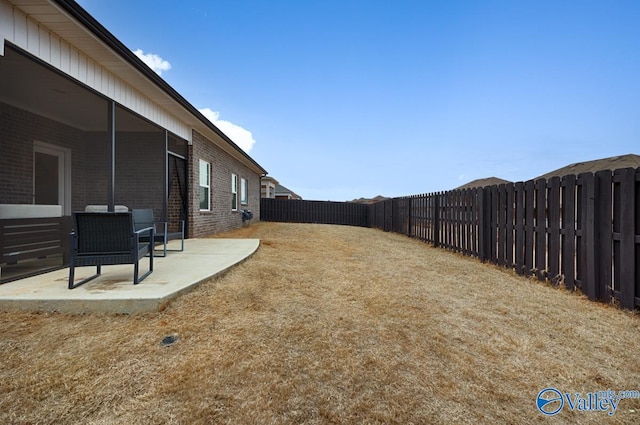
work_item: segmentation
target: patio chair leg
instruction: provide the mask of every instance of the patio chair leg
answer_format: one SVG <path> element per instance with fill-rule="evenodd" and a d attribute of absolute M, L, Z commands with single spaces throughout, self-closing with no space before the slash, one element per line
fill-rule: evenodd
<path fill-rule="evenodd" d="M 134 285 L 138 284 L 139 282 L 138 278 L 139 266 L 139 260 L 135 262 L 134 267 L 134 272 L 133 281 Z"/>
<path fill-rule="evenodd" d="M 134 265 L 134 285 L 136 285 L 143 281 L 143 280 L 153 272 L 153 265 L 154 249 L 153 234 L 150 239 L 149 246 L 149 270 L 143 275 L 139 277 L 138 275 L 139 271 L 139 263 L 140 259 L 137 260 Z"/>
<path fill-rule="evenodd" d="M 97 265 L 97 271 L 94 275 L 84 279 L 81 281 L 77 283 L 74 282 L 75 272 L 75 268 L 72 263 L 72 265 L 70 265 L 70 271 L 69 278 L 68 289 L 73 289 L 78 287 L 96 278 L 101 275 L 101 265 Z"/>

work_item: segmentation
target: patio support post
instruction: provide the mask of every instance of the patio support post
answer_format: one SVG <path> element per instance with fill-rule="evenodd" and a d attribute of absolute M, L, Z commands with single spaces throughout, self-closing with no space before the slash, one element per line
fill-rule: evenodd
<path fill-rule="evenodd" d="M 115 119 L 116 111 L 116 104 L 114 100 L 108 103 L 108 118 L 107 122 L 110 146 L 109 148 L 110 174 L 108 182 L 108 200 L 107 209 L 110 213 L 115 211 L 115 165 L 116 133 Z"/>
<path fill-rule="evenodd" d="M 168 144 L 169 134 L 167 129 L 164 129 L 164 160 L 163 164 L 164 170 L 163 174 L 164 176 L 164 181 L 163 185 L 164 189 L 163 204 L 163 221 L 168 223 L 168 203 L 169 191 L 168 184 L 170 180 L 168 163 L 169 159 L 169 151 Z"/>

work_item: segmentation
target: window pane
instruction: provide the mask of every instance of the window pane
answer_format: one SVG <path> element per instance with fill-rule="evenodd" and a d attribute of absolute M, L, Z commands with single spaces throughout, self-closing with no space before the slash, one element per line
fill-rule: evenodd
<path fill-rule="evenodd" d="M 204 187 L 200 187 L 200 209 L 203 210 L 209 210 L 209 189 Z"/>
<path fill-rule="evenodd" d="M 241 179 L 241 203 L 246 204 L 247 204 L 247 180 L 245 179 Z"/>
<path fill-rule="evenodd" d="M 199 182 L 200 186 L 209 186 L 209 163 L 208 163 L 204 161 L 200 160 L 199 167 Z"/>

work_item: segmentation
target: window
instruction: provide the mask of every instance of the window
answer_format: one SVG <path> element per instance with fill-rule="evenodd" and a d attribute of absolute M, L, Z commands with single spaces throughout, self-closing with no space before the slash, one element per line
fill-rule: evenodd
<path fill-rule="evenodd" d="M 210 211 L 210 165 L 207 161 L 199 160 L 199 193 L 200 211 Z"/>
<path fill-rule="evenodd" d="M 232 211 L 236 211 L 238 208 L 238 197 L 237 193 L 238 183 L 238 179 L 237 175 L 233 174 L 232 175 L 232 186 L 231 190 L 232 194 Z"/>
<path fill-rule="evenodd" d="M 241 200 L 241 205 L 247 205 L 248 203 L 248 189 L 247 180 L 243 178 L 241 178 L 241 195 L 240 202 Z"/>

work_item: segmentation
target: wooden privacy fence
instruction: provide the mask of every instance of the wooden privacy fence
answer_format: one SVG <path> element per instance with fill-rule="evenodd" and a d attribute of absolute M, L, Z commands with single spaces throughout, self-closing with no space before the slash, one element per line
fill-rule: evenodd
<path fill-rule="evenodd" d="M 360 226 L 368 226 L 368 205 L 340 202 L 334 202 L 280 199 L 262 198 L 260 206 L 260 219 L 264 221 L 290 222 L 303 223 L 316 223 Z"/>
<path fill-rule="evenodd" d="M 579 289 L 591 299 L 606 302 L 617 300 L 622 307 L 629 309 L 640 307 L 640 168 L 612 170 L 531 181 L 394 198 L 369 205 L 335 202 L 261 199 L 261 219 L 267 221 L 339 224 L 373 227 L 404 234 L 434 245 L 515 270 L 519 275 L 534 276 L 541 280 L 547 280 L 556 285 L 563 284 L 570 290 Z"/>
<path fill-rule="evenodd" d="M 563 284 L 570 290 L 579 289 L 591 299 L 607 302 L 617 299 L 622 307 L 629 309 L 640 307 L 640 168 L 612 170 L 531 181 L 402 197 L 379 202 L 369 207 L 369 222 L 372 227 L 405 234 L 432 244 L 515 270 L 520 275 L 534 275 L 541 280 L 548 280 L 555 284 Z"/>

